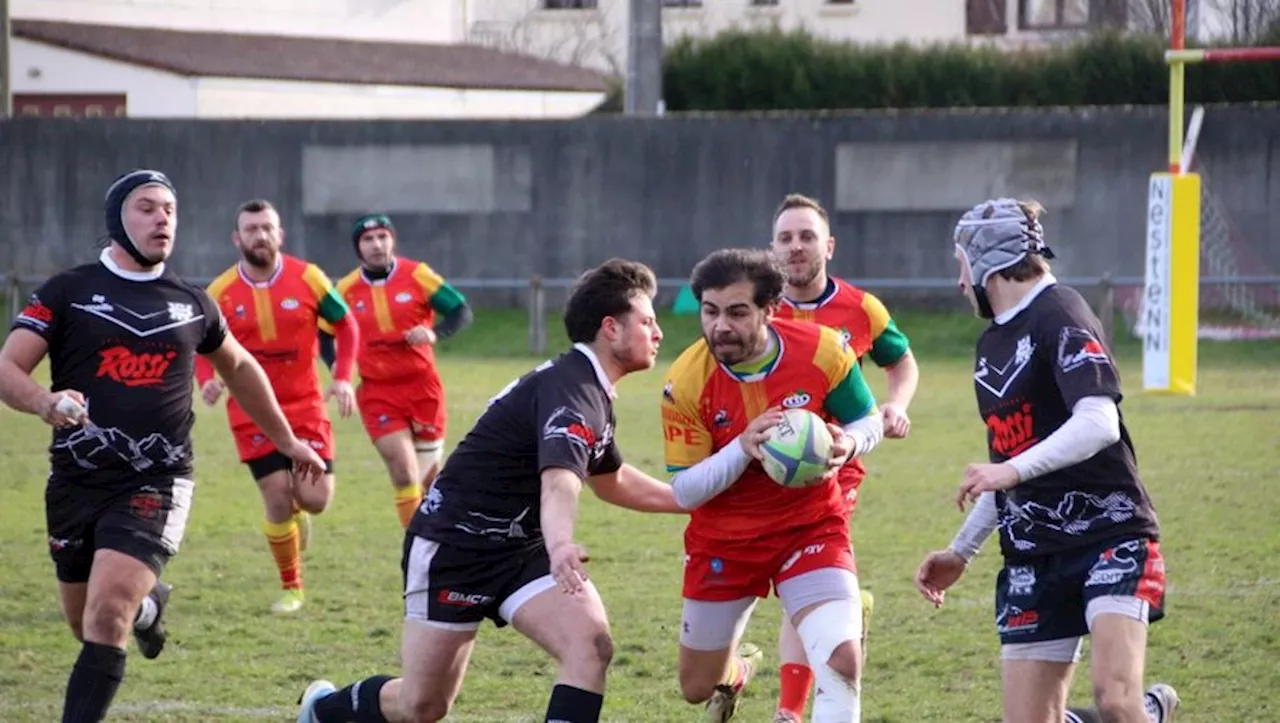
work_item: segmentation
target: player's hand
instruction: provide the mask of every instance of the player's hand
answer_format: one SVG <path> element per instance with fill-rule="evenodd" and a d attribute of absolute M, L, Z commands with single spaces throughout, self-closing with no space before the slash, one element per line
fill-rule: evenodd
<path fill-rule="evenodd" d="M 1008 490 L 1020 482 L 1019 474 L 1013 466 L 1007 463 L 990 464 L 985 462 L 967 465 L 956 499 L 959 510 L 964 511 L 966 501 L 975 503 L 983 492 Z"/>
<path fill-rule="evenodd" d="M 62 429 L 80 425 L 88 419 L 86 402 L 84 397 L 80 392 L 71 389 L 48 393 L 41 402 L 39 416 L 48 424 L 56 429 Z"/>
<path fill-rule="evenodd" d="M 416 325 L 408 330 L 405 334 L 405 340 L 411 346 L 433 345 L 437 340 L 437 336 L 431 328 L 421 325 Z"/>
<path fill-rule="evenodd" d="M 575 594 L 583 588 L 583 583 L 588 577 L 584 564 L 590 559 L 585 550 L 582 546 L 570 542 L 560 544 L 549 550 L 550 572 L 562 591 L 568 594 Z"/>
<path fill-rule="evenodd" d="M 208 381 L 202 385 L 200 392 L 202 400 L 209 406 L 216 404 L 225 388 L 225 384 L 220 380 L 215 378 Z"/>
<path fill-rule="evenodd" d="M 881 412 L 885 437 L 892 439 L 903 439 L 907 437 L 910 431 L 911 424 L 905 408 L 895 404 L 883 404 L 881 408 Z"/>
<path fill-rule="evenodd" d="M 764 456 L 759 446 L 769 439 L 772 433 L 772 428 L 782 421 L 783 415 L 780 407 L 771 407 L 750 422 L 739 437 L 739 442 L 746 453 L 755 460 L 762 461 Z"/>
<path fill-rule="evenodd" d="M 355 407 L 355 393 L 351 383 L 345 380 L 335 380 L 330 387 L 326 398 L 337 398 L 339 414 L 342 418 L 346 418 L 351 415 Z"/>
<path fill-rule="evenodd" d="M 282 452 L 294 462 L 292 470 L 296 485 L 304 482 L 315 484 L 325 475 L 325 462 L 309 444 L 295 438 L 292 443 L 280 448 Z"/>
<path fill-rule="evenodd" d="M 915 585 L 922 595 L 936 607 L 941 607 L 944 601 L 946 591 L 959 580 L 967 567 L 966 561 L 950 548 L 929 553 L 921 563 L 915 575 Z"/>
<path fill-rule="evenodd" d="M 855 443 L 852 437 L 848 435 L 842 427 L 828 422 L 827 426 L 833 438 L 833 443 L 829 451 L 828 460 L 828 470 L 824 475 L 824 479 L 830 479 L 836 476 L 840 468 L 849 462 L 855 451 Z"/>

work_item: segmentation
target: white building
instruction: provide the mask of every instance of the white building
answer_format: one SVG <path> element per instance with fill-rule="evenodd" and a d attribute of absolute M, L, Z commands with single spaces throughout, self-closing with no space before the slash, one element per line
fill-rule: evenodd
<path fill-rule="evenodd" d="M 13 32 L 10 66 L 15 115 L 235 118 L 556 118 L 580 116 L 598 106 L 608 91 L 600 73 L 538 57 L 462 43 L 464 3 L 445 0 L 252 0 L 12 0 Z"/>
<path fill-rule="evenodd" d="M 15 34 L 11 67 L 19 112 L 76 114 L 124 112 L 131 116 L 258 117 L 564 117 L 587 113 L 605 97 L 605 80 L 582 67 L 621 77 L 627 66 L 630 0 L 10 0 Z M 1040 45 L 1075 36 L 1079 31 L 1101 23 L 1167 29 L 1167 19 L 1148 16 L 1168 3 L 1119 0 L 648 0 L 663 3 L 663 40 L 669 44 L 685 36 L 706 37 L 730 28 L 802 28 L 823 37 L 864 42 L 993 42 L 1006 46 Z M 1200 25 L 1211 30 L 1221 23 L 1207 16 Z"/>

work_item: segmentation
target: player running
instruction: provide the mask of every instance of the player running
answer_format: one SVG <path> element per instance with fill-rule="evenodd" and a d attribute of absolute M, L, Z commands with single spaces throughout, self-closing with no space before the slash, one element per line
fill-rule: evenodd
<path fill-rule="evenodd" d="M 885 371 L 888 383 L 887 397 L 880 405 L 886 438 L 904 439 L 911 429 L 907 410 L 918 386 L 919 370 L 907 338 L 898 328 L 883 303 L 873 295 L 827 273 L 827 264 L 834 253 L 836 242 L 830 231 L 828 214 L 819 202 L 798 193 L 786 195 L 775 213 L 771 250 L 786 272 L 786 282 L 776 318 L 815 322 L 838 331 L 861 361 L 867 357 Z M 783 616 L 779 638 L 780 692 L 774 723 L 798 723 L 802 718 L 813 684 L 813 673 L 806 663 L 804 647 L 788 618 Z M 858 490 L 867 472 L 859 459 L 853 459 L 839 470 L 838 481 L 847 498 L 850 515 L 856 506 Z M 862 589 L 862 651 L 865 657 L 869 618 L 874 600 L 869 590 Z"/>
<path fill-rule="evenodd" d="M 458 694 L 480 623 L 487 618 L 499 627 L 509 624 L 555 657 L 561 666 L 544 719 L 561 723 L 594 723 L 600 719 L 607 669 L 614 651 L 606 613 L 595 587 L 586 579 L 584 551 L 574 543 L 574 523 L 584 482 L 604 501 L 623 507 L 650 512 L 682 512 L 669 486 L 624 463 L 616 445 L 613 403 L 617 381 L 628 374 L 653 367 L 662 335 L 651 304 L 657 287 L 652 271 L 642 264 L 614 259 L 584 274 L 569 295 L 564 319 L 573 349 L 506 386 L 493 400 L 450 457 L 408 529 L 404 545 L 405 613 L 402 647 L 402 679 L 374 676 L 337 691 L 328 681 L 314 681 L 303 693 L 298 723 L 340 723 L 432 722 L 444 719 Z"/>
<path fill-rule="evenodd" d="M 16 410 L 37 415 L 53 427 L 46 504 L 49 549 L 56 571 L 63 614 L 82 647 L 67 684 L 62 723 L 103 720 L 125 674 L 127 638 L 131 630 L 145 658 L 158 657 L 168 638 L 163 620 L 170 588 L 157 579 L 182 543 L 193 495 L 191 431 L 194 420 L 191 392 L 193 357 L 204 354 L 223 376 L 234 394 L 304 479 L 320 474 L 321 459 L 291 433 L 261 368 L 230 335 L 215 303 L 166 268 L 177 230 L 177 197 L 169 179 L 155 170 L 134 170 L 116 179 L 107 190 L 104 208 L 109 244 L 97 261 L 48 278 L 17 317 L 0 353 L 0 400 Z M 30 375 L 47 354 L 51 365 L 51 390 L 43 389 Z"/>
<path fill-rule="evenodd" d="M 962 216 L 954 232 L 961 287 L 979 316 L 993 321 L 979 339 L 974 377 L 979 413 L 988 430 L 989 462 L 968 465 L 959 489 L 958 504 L 977 502 L 950 548 L 928 554 L 917 573 L 916 584 L 924 596 L 938 607 L 992 530 L 998 526 L 1004 563 L 996 584 L 996 624 L 1002 645 L 1005 720 L 1056 723 L 1063 720 L 1067 693 L 1084 634 L 1092 637 L 1092 681 L 1097 711 L 1067 710 L 1066 720 L 1103 720 L 1116 723 L 1162 723 L 1171 720 L 1179 699 L 1171 687 L 1161 684 L 1141 693 L 1148 625 L 1164 616 L 1165 573 L 1156 515 L 1137 471 L 1133 445 L 1117 407 L 1122 397 L 1117 369 L 1100 339 L 1102 325 L 1076 290 L 1057 284 L 1046 260 L 1054 257 L 1044 240 L 1039 204 L 1004 198 L 983 202 Z"/>
<path fill-rule="evenodd" d="M 357 360 L 361 382 L 355 394 L 364 427 L 390 474 L 395 504 L 402 527 L 406 527 L 438 472 L 443 453 L 447 418 L 443 385 L 435 363 L 433 344 L 457 333 L 472 322 L 472 312 L 464 297 L 425 263 L 395 256 L 396 230 L 386 215 L 369 214 L 354 221 L 351 238 L 362 265 L 337 282 L 337 288 L 359 325 L 360 345 Z M 321 338 L 321 351 L 330 364 L 331 338 L 326 332 Z M 321 323 L 322 332 L 331 331 L 326 323 Z"/>
<path fill-rule="evenodd" d="M 703 337 L 675 360 L 664 387 L 662 407 L 667 464 L 678 503 L 693 511 L 685 533 L 684 603 L 679 666 L 680 689 L 690 703 L 706 701 L 709 721 L 727 721 L 733 714 L 739 694 L 763 658 L 756 646 L 738 644 L 757 599 L 768 596 L 771 585 L 797 630 L 818 684 L 813 716 L 815 723 L 845 723 L 860 719 L 860 597 L 847 523 L 847 504 L 834 475 L 850 458 L 867 454 L 883 436 L 881 417 L 857 364 L 856 352 L 832 329 L 812 323 L 769 319 L 779 304 L 785 279 L 768 252 L 731 249 L 713 253 L 693 268 L 691 287 L 699 302 Z M 760 447 L 783 408 L 804 408 L 836 421 L 828 481 L 805 488 L 783 488 L 767 477 L 759 463 Z"/>
<path fill-rule="evenodd" d="M 206 289 L 227 318 L 230 331 L 262 365 L 295 435 L 310 444 L 325 461 L 326 471 L 318 482 L 303 484 L 291 475 L 288 461 L 233 398 L 227 404 L 228 419 L 241 462 L 246 464 L 259 488 L 266 509 L 264 531 L 282 583 L 283 596 L 271 606 L 275 613 L 294 613 L 304 602 L 301 554 L 310 537 L 310 514 L 320 514 L 328 506 L 334 490 L 332 434 L 317 371 L 318 321 L 330 322 L 338 338 L 338 354 L 328 395 L 337 399 L 341 416 L 349 416 L 355 404 L 350 381 L 359 339 L 358 328 L 341 298 L 320 268 L 280 251 L 284 237 L 278 213 L 268 201 L 256 200 L 244 203 L 238 210 L 232 239 L 244 259 L 217 277 Z M 209 364 L 197 364 L 196 373 L 204 402 L 215 405 L 225 387 Z"/>

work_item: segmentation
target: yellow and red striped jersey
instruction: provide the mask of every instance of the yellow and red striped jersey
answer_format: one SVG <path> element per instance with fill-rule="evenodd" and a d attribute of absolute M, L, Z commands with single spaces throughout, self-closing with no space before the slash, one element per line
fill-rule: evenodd
<path fill-rule="evenodd" d="M 871 392 L 862 376 L 854 351 L 835 331 L 815 324 L 776 320 L 769 325 L 779 348 L 771 364 L 748 376 L 730 369 L 717 361 L 704 339 L 693 344 L 673 363 L 664 385 L 662 406 L 666 465 L 674 473 L 695 465 L 736 440 L 752 419 L 771 407 L 804 408 L 843 425 L 878 412 Z M 806 488 L 785 488 L 772 481 L 755 460 L 737 482 L 691 514 L 690 530 L 718 540 L 744 540 L 813 524 L 844 509 L 843 497 L 835 481 Z"/>
<path fill-rule="evenodd" d="M 360 340 L 357 362 L 361 379 L 386 381 L 432 373 L 434 369 L 434 352 L 431 344 L 412 346 L 405 341 L 405 333 L 414 326 L 432 327 L 437 313 L 447 314 L 465 303 L 464 298 L 426 263 L 397 257 L 386 279 L 371 279 L 359 267 L 337 282 L 337 291 L 351 310 L 359 326 Z M 332 333 L 323 323 L 320 330 Z"/>
<path fill-rule="evenodd" d="M 829 277 L 827 289 L 818 299 L 810 302 L 799 302 L 785 297 L 776 314 L 777 318 L 814 322 L 836 330 L 846 339 L 859 358 L 869 356 L 878 366 L 887 367 L 899 362 L 909 349 L 909 340 L 899 329 L 882 302 L 872 294 L 834 277 Z"/>
<path fill-rule="evenodd" d="M 278 402 L 287 417 L 307 413 L 325 413 L 316 364 L 318 349 L 317 331 L 320 320 L 335 323 L 346 315 L 347 307 L 326 275 L 316 266 L 296 257 L 281 254 L 277 271 L 266 282 L 255 282 L 245 275 L 239 263 L 228 269 L 209 285 L 207 292 L 219 306 L 227 320 L 229 331 L 261 364 L 273 387 Z M 233 426 L 251 421 L 232 398 L 228 403 L 228 415 Z"/>

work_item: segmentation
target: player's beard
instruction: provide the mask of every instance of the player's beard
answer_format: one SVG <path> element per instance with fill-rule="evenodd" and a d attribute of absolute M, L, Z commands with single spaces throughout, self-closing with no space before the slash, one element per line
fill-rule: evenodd
<path fill-rule="evenodd" d="M 242 248 L 242 255 L 246 263 L 253 267 L 260 269 L 268 269 L 274 267 L 277 261 L 277 252 L 269 247 L 266 246 L 262 247 Z"/>
<path fill-rule="evenodd" d="M 765 337 L 768 328 L 762 325 L 759 331 L 747 337 L 735 334 L 722 334 L 715 338 L 704 336 L 716 359 L 722 363 L 730 366 L 744 362 L 749 360 L 762 352 L 766 346 Z"/>
<path fill-rule="evenodd" d="M 822 268 L 822 262 L 820 258 L 814 258 L 798 273 L 792 274 L 790 270 L 794 262 L 787 262 L 788 274 L 787 284 L 794 287 L 803 287 L 813 282 L 821 272 Z"/>

